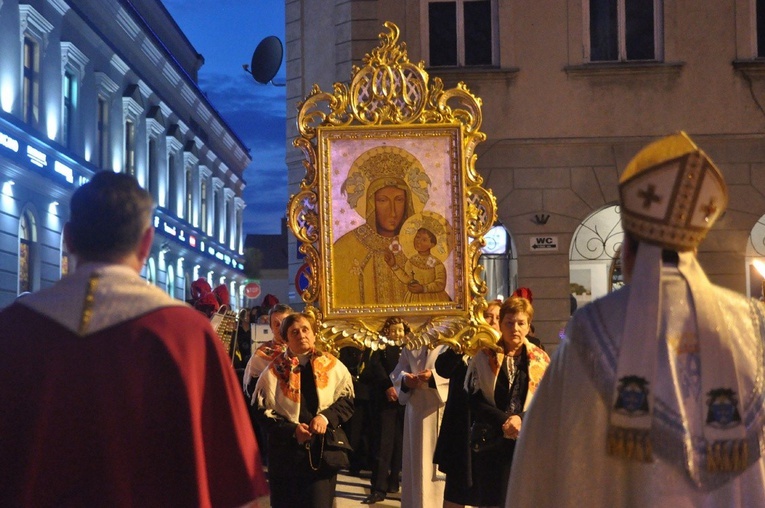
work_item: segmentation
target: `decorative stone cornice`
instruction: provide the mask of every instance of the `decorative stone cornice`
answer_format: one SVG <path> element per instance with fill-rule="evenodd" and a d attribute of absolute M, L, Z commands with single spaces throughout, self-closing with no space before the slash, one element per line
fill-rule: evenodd
<path fill-rule="evenodd" d="M 102 72 L 95 72 L 95 80 L 97 89 L 100 94 L 108 98 L 112 96 L 120 87 L 106 74 Z"/>
<path fill-rule="evenodd" d="M 118 55 L 114 54 L 111 59 L 110 64 L 124 77 L 130 70 L 130 68 Z"/>
<path fill-rule="evenodd" d="M 19 4 L 20 37 L 22 41 L 26 34 L 31 35 L 43 43 L 44 46 L 47 45 L 47 36 L 53 29 L 53 25 L 33 7 L 27 4 Z"/>
<path fill-rule="evenodd" d="M 140 93 L 139 88 L 137 84 L 132 84 L 128 86 L 123 94 L 122 100 L 123 104 L 123 115 L 125 119 L 137 120 L 144 111 L 143 102 Z"/>
<path fill-rule="evenodd" d="M 63 16 L 71 7 L 63 0 L 47 0 L 49 5 L 51 5 L 59 14 Z M 3 4 L 0 2 L 0 6 Z"/>
<path fill-rule="evenodd" d="M 165 120 L 160 105 L 154 105 L 149 108 L 146 117 L 146 126 L 150 137 L 158 137 L 165 129 Z"/>
<path fill-rule="evenodd" d="M 83 79 L 86 67 L 89 61 L 85 54 L 81 51 L 71 42 L 65 41 L 61 41 L 60 45 L 61 47 L 62 73 L 66 71 L 67 67 L 75 71 L 79 80 Z"/>

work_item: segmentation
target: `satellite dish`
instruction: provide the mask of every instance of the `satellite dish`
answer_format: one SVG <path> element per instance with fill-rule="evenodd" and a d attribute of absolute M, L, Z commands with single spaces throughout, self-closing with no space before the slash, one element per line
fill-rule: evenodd
<path fill-rule="evenodd" d="M 275 36 L 268 36 L 261 41 L 254 51 L 249 70 L 245 64 L 244 69 L 250 73 L 256 82 L 263 84 L 271 83 L 277 85 L 272 81 L 281 66 L 283 55 L 283 45 L 279 38 Z"/>

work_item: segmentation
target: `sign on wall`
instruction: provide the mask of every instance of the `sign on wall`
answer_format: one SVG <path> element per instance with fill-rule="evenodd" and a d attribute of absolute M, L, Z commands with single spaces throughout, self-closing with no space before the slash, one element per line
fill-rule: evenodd
<path fill-rule="evenodd" d="M 558 251 L 558 236 L 535 236 L 530 239 L 530 248 L 532 253 Z"/>

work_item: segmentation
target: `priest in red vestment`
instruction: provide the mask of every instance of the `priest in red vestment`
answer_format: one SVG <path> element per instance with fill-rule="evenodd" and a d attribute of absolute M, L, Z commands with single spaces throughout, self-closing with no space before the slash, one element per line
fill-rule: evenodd
<path fill-rule="evenodd" d="M 153 241 L 151 196 L 130 176 L 102 171 L 75 192 L 70 203 L 70 221 L 65 225 L 64 240 L 77 259 L 77 270 L 51 287 L 23 297 L 0 313 L 0 506 L 233 507 L 250 503 L 268 492 L 250 422 L 235 373 L 207 319 L 188 305 L 172 298 L 139 276 Z"/>

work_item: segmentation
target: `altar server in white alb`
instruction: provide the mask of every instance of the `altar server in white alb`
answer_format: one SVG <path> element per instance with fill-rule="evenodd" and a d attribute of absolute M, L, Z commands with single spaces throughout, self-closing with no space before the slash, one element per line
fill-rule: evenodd
<path fill-rule="evenodd" d="M 720 170 L 682 131 L 648 145 L 634 157 L 620 178 L 621 217 L 626 236 L 622 247 L 622 260 L 627 286 L 580 309 L 573 317 L 527 413 L 515 453 L 506 507 L 569 507 L 765 507 L 765 463 L 761 455 L 765 417 L 763 405 L 765 310 L 759 302 L 710 283 L 696 258 L 696 248 L 728 204 L 727 189 Z"/>
<path fill-rule="evenodd" d="M 435 362 L 441 352 L 446 350 L 447 346 L 441 345 L 432 349 L 426 345 L 412 348 L 413 343 L 409 343 L 401 351 L 398 364 L 390 376 L 397 393 L 399 403 L 406 406 L 404 420 L 402 467 L 401 507 L 414 508 L 440 507 L 443 503 L 445 475 L 439 472 L 433 462 L 433 456 L 440 428 L 444 407 L 449 393 L 449 380 L 438 375 L 435 368 Z"/>

